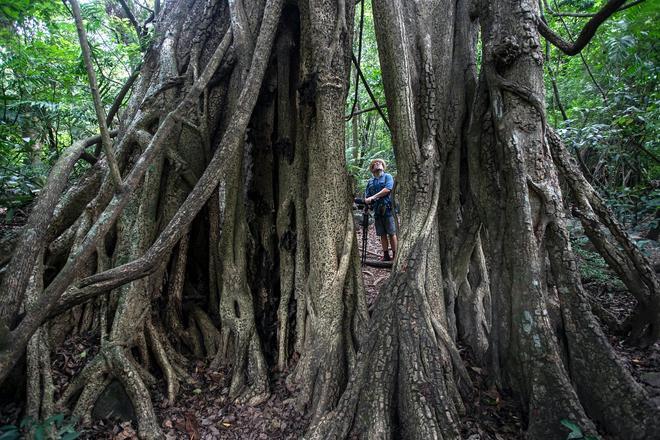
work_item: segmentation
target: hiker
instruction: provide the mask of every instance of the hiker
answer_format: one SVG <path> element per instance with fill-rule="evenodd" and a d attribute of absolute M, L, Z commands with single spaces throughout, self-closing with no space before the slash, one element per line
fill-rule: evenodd
<path fill-rule="evenodd" d="M 394 180 L 392 176 L 385 172 L 386 165 L 384 160 L 380 159 L 373 159 L 369 165 L 369 169 L 373 176 L 368 183 L 365 192 L 365 201 L 370 207 L 374 213 L 376 234 L 379 236 L 383 251 L 382 261 L 388 261 L 393 260 L 397 250 L 397 242 L 396 227 L 394 219 L 394 211 L 390 194 L 394 186 Z M 388 238 L 392 253 L 391 259 L 388 249 Z"/>

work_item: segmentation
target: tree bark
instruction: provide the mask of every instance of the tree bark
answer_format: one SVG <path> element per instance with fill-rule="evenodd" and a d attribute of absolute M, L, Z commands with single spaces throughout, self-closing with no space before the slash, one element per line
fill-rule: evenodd
<path fill-rule="evenodd" d="M 387 438 L 397 435 L 407 438 L 459 438 L 459 414 L 464 411 L 462 398 L 467 396 L 470 382 L 451 334 L 443 286 L 456 282 L 449 267 L 444 280 L 443 262 L 455 256 L 446 248 L 441 251 L 441 231 L 446 228 L 459 229 L 466 224 L 448 225 L 442 221 L 448 217 L 438 207 L 448 199 L 458 201 L 458 167 L 470 85 L 453 89 L 448 84 L 468 84 L 474 72 L 469 69 L 475 40 L 462 38 L 474 34 L 475 24 L 468 19 L 467 4 L 441 1 L 407 2 L 393 0 L 377 2 L 374 6 L 374 17 L 388 110 L 390 114 L 398 174 L 397 198 L 401 204 L 402 217 L 399 248 L 390 279 L 378 298 L 372 314 L 372 321 L 359 350 L 357 365 L 337 409 L 311 427 L 308 438 L 347 438 L 352 435 L 368 438 Z M 457 111 L 451 115 L 440 113 L 447 106 Z"/>
<path fill-rule="evenodd" d="M 557 170 L 562 180 L 569 188 L 571 199 L 575 204 L 573 211 L 582 223 L 585 233 L 593 243 L 596 249 L 635 297 L 637 301 L 636 307 L 627 320 L 624 331 L 629 334 L 631 342 L 647 346 L 660 340 L 660 288 L 655 271 L 648 259 L 635 245 L 609 208 L 585 178 L 559 138 L 554 131 L 549 131 L 548 140 Z"/>
<path fill-rule="evenodd" d="M 562 419 L 570 419 L 591 435 L 598 429 L 617 438 L 649 439 L 659 429 L 657 409 L 619 361 L 594 318 L 577 273 L 563 217 L 559 175 L 571 182 L 581 211 L 602 223 L 587 231 L 604 235 L 604 225 L 615 239 L 603 243 L 638 296 L 654 307 L 658 287 L 645 262 L 566 159 L 545 122 L 541 55 L 536 24 L 539 6 L 532 1 L 375 0 L 374 17 L 398 172 L 397 198 L 402 210 L 400 245 L 390 279 L 381 291 L 369 322 L 360 272 L 345 155 L 345 108 L 350 64 L 354 2 L 260 0 L 223 2 L 193 0 L 168 3 L 159 16 L 156 42 L 146 56 L 118 136 L 117 157 L 127 191 L 115 195 L 107 161 L 101 160 L 61 196 L 80 145 L 57 166 L 3 278 L 2 317 L 24 310 L 0 352 L 0 378 L 4 378 L 27 348 L 31 414 L 42 417 L 54 411 L 48 357 L 38 358 L 39 350 L 49 351 L 48 319 L 64 331 L 91 330 L 100 338 L 100 351 L 69 385 L 54 408 L 89 419 L 95 402 L 109 384 L 117 380 L 132 400 L 142 438 L 162 437 L 148 388 L 159 385 L 152 372 L 161 372 L 169 403 L 175 401 L 190 359 L 213 357 L 212 367 L 231 365 L 231 399 L 254 405 L 268 399 L 271 367 L 288 373 L 287 385 L 310 416 L 309 438 L 459 438 L 464 399 L 470 399 L 471 385 L 457 346 L 466 344 L 497 386 L 514 392 L 523 409 L 529 438 L 563 438 Z M 477 80 L 476 55 L 478 24 L 483 44 L 482 66 Z M 657 334 L 657 319 L 644 323 L 645 335 Z"/>
<path fill-rule="evenodd" d="M 505 1 L 487 3 L 479 10 L 484 50 L 481 80 L 471 126 L 471 168 L 487 170 L 473 182 L 488 239 L 487 255 L 490 266 L 491 291 L 494 299 L 493 316 L 499 316 L 493 330 L 491 367 L 501 385 L 514 389 L 527 413 L 527 433 L 532 438 L 554 438 L 564 435 L 559 420 L 568 419 L 579 425 L 585 433 L 596 432 L 596 422 L 608 432 L 623 438 L 647 438 L 656 428 L 657 412 L 642 389 L 619 363 L 591 313 L 577 276 L 562 212 L 563 202 L 557 174 L 546 139 L 547 130 L 544 110 L 542 58 L 535 22 L 539 13 L 537 3 L 532 1 L 513 4 Z M 597 384 L 612 380 L 617 377 L 616 398 L 596 390 Z M 549 313 L 548 300 L 557 295 L 560 302 L 560 317 Z M 628 414 L 623 418 L 614 417 L 612 411 Z"/>
<path fill-rule="evenodd" d="M 299 406 L 308 408 L 315 421 L 336 405 L 356 362 L 358 336 L 368 320 L 361 275 L 359 268 L 355 234 L 352 216 L 349 183 L 344 155 L 345 143 L 344 103 L 347 95 L 350 60 L 350 47 L 354 8 L 353 2 L 330 3 L 310 0 L 299 3 L 301 23 L 300 57 L 302 85 L 296 146 L 307 146 L 305 215 L 309 253 L 309 271 L 304 302 L 304 328 L 296 328 L 296 332 L 302 332 L 300 359 L 289 379 L 289 386 L 299 391 Z"/>

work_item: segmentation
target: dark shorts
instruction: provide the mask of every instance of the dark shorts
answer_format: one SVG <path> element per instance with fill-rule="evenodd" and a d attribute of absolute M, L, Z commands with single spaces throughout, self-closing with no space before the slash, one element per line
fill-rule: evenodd
<path fill-rule="evenodd" d="M 375 217 L 375 227 L 377 236 L 382 236 L 386 234 L 389 235 L 396 235 L 396 227 L 393 214 L 389 216 L 381 217 Z"/>

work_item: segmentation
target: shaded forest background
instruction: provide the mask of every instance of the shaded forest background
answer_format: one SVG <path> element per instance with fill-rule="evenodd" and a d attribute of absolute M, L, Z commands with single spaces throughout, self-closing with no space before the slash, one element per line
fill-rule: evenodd
<path fill-rule="evenodd" d="M 579 160 L 582 170 L 626 226 L 637 229 L 642 248 L 647 238 L 657 239 L 660 225 L 660 149 L 658 137 L 660 122 L 660 91 L 658 86 L 660 5 L 647 1 L 618 13 L 600 27 L 598 34 L 579 56 L 569 57 L 550 45 L 546 46 L 546 103 L 549 120 Z M 4 227 L 18 222 L 44 183 L 51 165 L 73 141 L 96 133 L 98 129 L 74 23 L 70 12 L 63 2 L 21 0 L 0 3 L 0 218 Z M 150 27 L 141 28 L 138 23 L 149 23 L 154 1 L 114 1 L 92 0 L 81 4 L 104 103 L 109 107 L 125 82 L 137 69 L 152 36 Z M 363 188 L 369 175 L 365 166 L 376 156 L 386 159 L 394 175 L 396 170 L 389 130 L 353 66 L 346 108 L 346 155 L 349 172 L 355 177 L 359 188 Z M 363 18 L 356 12 L 353 51 L 359 57 L 362 74 L 383 114 L 387 116 L 370 3 L 366 1 Z M 578 14 L 596 10 L 604 2 L 547 0 L 547 11 L 561 11 L 569 16 L 546 15 L 546 19 L 567 41 L 576 36 L 585 20 Z M 93 147 L 84 161 L 79 161 L 77 176 L 93 159 Z M 362 19 L 362 39 L 359 32 Z"/>

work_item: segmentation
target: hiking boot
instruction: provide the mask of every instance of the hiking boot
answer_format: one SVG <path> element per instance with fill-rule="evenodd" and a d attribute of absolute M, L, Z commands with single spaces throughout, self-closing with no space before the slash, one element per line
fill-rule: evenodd
<path fill-rule="evenodd" d="M 390 254 L 389 256 L 389 252 L 387 252 L 381 257 L 381 261 L 391 261 Z"/>

